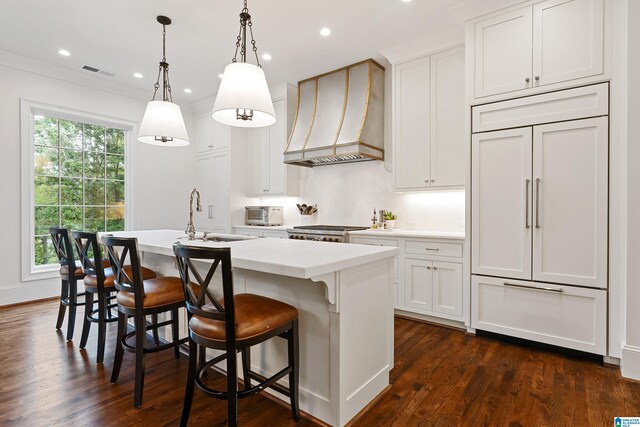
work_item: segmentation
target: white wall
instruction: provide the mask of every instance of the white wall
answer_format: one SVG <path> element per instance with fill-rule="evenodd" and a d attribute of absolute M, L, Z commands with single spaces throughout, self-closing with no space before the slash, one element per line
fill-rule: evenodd
<path fill-rule="evenodd" d="M 0 168 L 2 172 L 0 222 L 3 226 L 2 242 L 0 250 L 0 306 L 23 301 L 49 297 L 59 294 L 60 282 L 59 278 L 21 282 L 21 223 L 28 214 L 21 212 L 21 200 L 20 187 L 21 177 L 20 98 L 24 99 L 133 122 L 140 122 L 152 89 L 150 85 L 149 93 L 128 95 L 132 91 L 87 78 L 81 74 L 55 68 L 4 52 L 0 52 L 0 127 L 3 133 L 0 155 Z M 189 189 L 193 181 L 193 156 L 191 147 L 167 149 L 139 143 L 128 165 L 133 171 L 133 187 L 132 198 L 135 202 L 132 223 L 128 227 L 141 229 L 160 228 L 182 228 L 186 219 Z M 185 119 L 190 130 L 191 114 L 183 109 Z"/>
<path fill-rule="evenodd" d="M 301 198 L 261 199 L 262 204 L 281 204 L 285 206 L 285 224 L 300 225 L 303 221 L 294 203 L 318 204 L 318 213 L 311 218 L 312 223 L 340 225 L 370 225 L 374 208 L 393 211 L 398 216 L 397 227 L 406 228 L 407 223 L 414 223 L 417 229 L 448 231 L 464 231 L 464 191 L 430 192 L 407 194 L 394 193 L 393 188 L 393 175 L 385 169 L 385 163 L 378 161 L 342 164 L 303 169 L 301 175 Z"/>
<path fill-rule="evenodd" d="M 627 27 L 628 34 L 627 57 L 627 115 L 628 121 L 627 136 L 627 264 L 626 303 L 626 325 L 625 342 L 623 346 L 622 371 L 624 376 L 640 379 L 640 246 L 640 167 L 640 123 L 638 119 L 640 115 L 640 84 L 637 77 L 640 73 L 640 28 L 637 21 L 640 14 L 640 1 L 627 1 L 628 8 L 627 15 L 629 19 Z"/>

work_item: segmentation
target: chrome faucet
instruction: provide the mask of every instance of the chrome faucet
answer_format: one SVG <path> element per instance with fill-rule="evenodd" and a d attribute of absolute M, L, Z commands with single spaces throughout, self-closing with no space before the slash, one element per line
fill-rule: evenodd
<path fill-rule="evenodd" d="M 193 209 L 194 194 L 196 197 L 196 211 L 202 212 L 202 209 L 200 201 L 200 194 L 195 187 L 190 193 L 189 212 L 189 221 L 186 228 L 185 233 L 188 234 L 188 240 L 195 240 L 195 234 L 196 230 L 193 221 L 193 217 L 194 207 Z"/>

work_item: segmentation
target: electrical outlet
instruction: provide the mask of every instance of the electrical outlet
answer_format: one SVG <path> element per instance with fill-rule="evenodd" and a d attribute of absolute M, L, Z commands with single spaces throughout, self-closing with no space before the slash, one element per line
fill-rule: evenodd
<path fill-rule="evenodd" d="M 416 230 L 416 223 L 414 222 L 406 222 L 406 229 L 409 230 Z"/>

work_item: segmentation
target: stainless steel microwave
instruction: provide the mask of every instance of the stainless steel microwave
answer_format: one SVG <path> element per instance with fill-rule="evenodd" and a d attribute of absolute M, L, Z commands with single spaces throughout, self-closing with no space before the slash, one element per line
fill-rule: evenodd
<path fill-rule="evenodd" d="M 283 206 L 245 206 L 245 225 L 274 226 L 283 225 Z"/>

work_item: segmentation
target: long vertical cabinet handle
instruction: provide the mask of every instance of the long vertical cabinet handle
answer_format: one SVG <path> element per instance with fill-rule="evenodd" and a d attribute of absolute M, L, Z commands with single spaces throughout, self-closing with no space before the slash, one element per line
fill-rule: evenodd
<path fill-rule="evenodd" d="M 213 219 L 213 205 L 208 205 L 208 217 L 209 219 Z"/>
<path fill-rule="evenodd" d="M 535 228 L 540 228 L 539 213 L 539 205 L 540 201 L 539 197 L 540 183 L 541 179 L 540 178 L 536 178 L 536 201 L 535 210 L 536 208 Z"/>
<path fill-rule="evenodd" d="M 531 180 L 527 179 L 525 181 L 525 194 L 526 192 L 525 199 L 525 228 L 529 229 L 530 228 L 529 217 L 529 189 Z"/>

